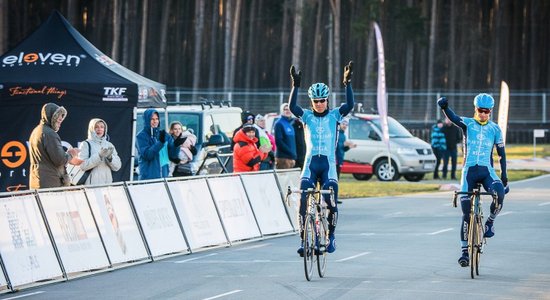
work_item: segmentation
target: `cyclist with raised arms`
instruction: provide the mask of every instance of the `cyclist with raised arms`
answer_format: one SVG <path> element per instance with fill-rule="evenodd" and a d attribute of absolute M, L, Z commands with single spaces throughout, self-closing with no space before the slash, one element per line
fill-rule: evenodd
<path fill-rule="evenodd" d="M 337 203 L 338 185 L 335 156 L 337 143 L 338 123 L 354 108 L 354 98 L 351 84 L 352 70 L 351 60 L 344 68 L 343 84 L 346 88 L 346 102 L 338 108 L 330 109 L 328 105 L 330 91 L 327 85 L 323 83 L 315 83 L 308 89 L 308 95 L 311 100 L 311 109 L 303 109 L 297 103 L 298 90 L 301 80 L 301 71 L 296 72 L 295 67 L 291 65 L 290 72 L 292 83 L 292 88 L 289 100 L 289 108 L 294 115 L 302 120 L 305 125 L 306 147 L 306 156 L 304 166 L 302 170 L 300 189 L 305 190 L 315 187 L 318 181 L 322 190 L 334 189 L 334 204 L 330 200 L 330 195 L 324 195 L 324 199 L 328 206 L 329 210 L 328 220 L 329 224 L 329 244 L 326 252 L 331 253 L 336 250 L 335 239 L 335 231 L 338 215 Z M 304 225 L 307 205 L 306 194 L 302 193 L 299 210 L 301 229 L 301 239 Z M 303 240 L 297 252 L 303 257 Z"/>
<path fill-rule="evenodd" d="M 491 95 L 482 93 L 477 95 L 474 99 L 475 110 L 473 118 L 457 116 L 448 106 L 448 100 L 444 97 L 440 98 L 437 103 L 452 122 L 463 130 L 465 142 L 464 147 L 464 163 L 462 171 L 461 186 L 461 192 L 471 192 L 475 187 L 476 183 L 481 183 L 487 192 L 497 192 L 497 205 L 493 202 L 490 207 L 490 215 L 485 224 L 485 238 L 494 237 L 494 221 L 502 207 L 508 179 L 507 178 L 505 148 L 501 130 L 497 124 L 489 120 L 489 116 L 494 106 L 494 100 Z M 460 199 L 462 211 L 462 220 L 460 236 L 462 253 L 458 263 L 463 267 L 467 267 L 469 263 L 467 240 L 468 229 L 470 218 L 471 201 L 468 195 L 464 195 Z M 495 145 L 500 161 L 501 178 L 498 177 L 493 166 L 492 154 Z"/>

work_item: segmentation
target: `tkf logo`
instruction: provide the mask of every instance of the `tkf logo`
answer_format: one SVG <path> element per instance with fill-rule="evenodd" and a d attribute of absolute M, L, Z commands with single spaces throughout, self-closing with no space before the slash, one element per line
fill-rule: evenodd
<path fill-rule="evenodd" d="M 83 55 L 78 56 L 76 55 L 67 55 L 59 53 L 40 53 L 42 52 L 34 53 L 35 52 L 30 53 L 20 52 L 19 55 L 10 55 L 5 57 L 2 61 L 2 68 L 7 66 L 12 67 L 18 65 L 18 66 L 29 65 L 52 65 L 59 64 L 57 65 L 75 66 L 79 66 L 81 58 L 85 58 L 87 56 Z"/>
<path fill-rule="evenodd" d="M 125 95 L 127 88 L 125 87 L 104 87 L 104 94 L 103 101 L 128 101 L 128 99 Z"/>
<path fill-rule="evenodd" d="M 2 163 L 9 168 L 13 169 L 18 167 L 22 165 L 25 161 L 27 157 L 27 151 L 25 146 L 21 142 L 17 141 L 10 141 L 3 146 L 0 151 L 1 159 Z"/>

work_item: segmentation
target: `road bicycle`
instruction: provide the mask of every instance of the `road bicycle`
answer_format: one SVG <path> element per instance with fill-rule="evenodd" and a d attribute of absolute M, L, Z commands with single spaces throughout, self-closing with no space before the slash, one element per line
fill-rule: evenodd
<path fill-rule="evenodd" d="M 481 190 L 481 184 L 477 183 L 475 188 L 470 192 L 462 192 L 454 191 L 453 206 L 457 208 L 457 199 L 458 195 L 466 195 L 470 196 L 471 203 L 470 218 L 470 222 L 468 228 L 467 243 L 468 241 L 468 252 L 470 263 L 471 278 L 474 279 L 475 276 L 479 276 L 479 270 L 480 256 L 483 252 L 486 243 L 485 232 L 483 221 L 482 201 L 481 198 L 482 195 L 491 195 L 494 203 L 497 203 L 497 197 L 495 193 L 483 192 Z"/>
<path fill-rule="evenodd" d="M 313 266 L 316 261 L 318 273 L 321 278 L 325 276 L 327 261 L 327 253 L 326 249 L 329 243 L 328 230 L 328 219 L 327 221 L 328 211 L 327 206 L 321 195 L 329 195 L 332 205 L 335 206 L 334 193 L 333 189 L 325 190 L 310 188 L 306 190 L 292 190 L 288 187 L 286 198 L 287 205 L 289 205 L 289 196 L 293 193 L 301 194 L 306 193 L 307 206 L 304 224 L 302 230 L 302 237 L 304 251 L 303 255 L 305 276 L 308 281 L 311 281 L 313 273 Z"/>

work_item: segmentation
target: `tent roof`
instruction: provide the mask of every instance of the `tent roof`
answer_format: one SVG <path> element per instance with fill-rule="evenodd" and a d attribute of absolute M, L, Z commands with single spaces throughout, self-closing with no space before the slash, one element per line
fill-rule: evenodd
<path fill-rule="evenodd" d="M 0 57 L 0 85 L 16 83 L 81 84 L 104 84 L 108 87 L 123 84 L 127 85 L 134 83 L 138 86 L 138 107 L 162 107 L 166 105 L 165 90 L 165 85 L 146 78 L 120 65 L 99 50 L 79 33 L 58 11 L 54 11 L 44 23 L 23 41 Z"/>

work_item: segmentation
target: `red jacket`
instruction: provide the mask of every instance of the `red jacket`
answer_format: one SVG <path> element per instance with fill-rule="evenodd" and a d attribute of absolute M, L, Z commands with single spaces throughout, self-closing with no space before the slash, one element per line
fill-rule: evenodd
<path fill-rule="evenodd" d="M 264 153 L 259 150 L 256 143 L 259 140 L 255 137 L 251 139 L 242 130 L 238 130 L 233 138 L 235 145 L 233 155 L 233 172 L 243 172 L 258 171 L 260 162 L 267 157 L 267 153 Z"/>

